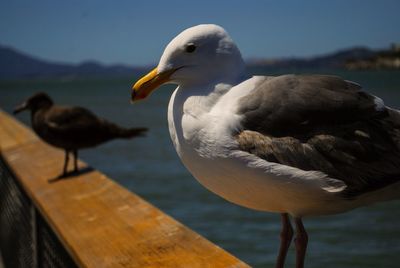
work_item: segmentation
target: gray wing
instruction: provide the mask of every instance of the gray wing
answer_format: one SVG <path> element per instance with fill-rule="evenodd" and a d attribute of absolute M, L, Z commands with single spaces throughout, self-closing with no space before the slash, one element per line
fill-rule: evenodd
<path fill-rule="evenodd" d="M 45 119 L 49 134 L 51 137 L 55 137 L 66 147 L 78 148 L 85 147 L 90 147 L 113 138 L 115 135 L 113 131 L 117 126 L 95 115 L 90 111 L 84 108 L 80 107 L 57 106 L 53 106 L 50 112 L 46 113 L 46 117 Z"/>
<path fill-rule="evenodd" d="M 101 124 L 103 120 L 96 116 L 90 111 L 84 108 L 80 107 L 57 106 L 53 106 L 51 112 L 47 113 L 46 120 L 53 130 L 58 131 L 63 131 L 72 133 L 78 131 L 87 131 L 91 129 L 97 129 Z"/>
<path fill-rule="evenodd" d="M 311 75 L 305 76 L 286 75 L 273 78 L 267 78 L 259 83 L 253 93 L 240 99 L 238 113 L 243 116 L 242 130 L 236 137 L 241 149 L 269 161 L 299 168 L 306 171 L 313 170 L 321 171 L 336 179 L 344 181 L 348 187 L 342 194 L 350 198 L 366 192 L 382 188 L 400 180 L 400 116 L 398 111 L 391 110 L 379 105 L 376 98 L 362 91 L 359 85 L 334 76 Z"/>

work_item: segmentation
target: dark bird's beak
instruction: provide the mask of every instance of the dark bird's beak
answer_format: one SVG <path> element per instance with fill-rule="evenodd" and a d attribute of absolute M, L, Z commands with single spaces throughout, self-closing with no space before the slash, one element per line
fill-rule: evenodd
<path fill-rule="evenodd" d="M 13 112 L 13 114 L 16 114 L 22 111 L 27 109 L 28 108 L 28 104 L 29 103 L 25 102 L 21 104 L 16 107 L 15 108 Z"/>

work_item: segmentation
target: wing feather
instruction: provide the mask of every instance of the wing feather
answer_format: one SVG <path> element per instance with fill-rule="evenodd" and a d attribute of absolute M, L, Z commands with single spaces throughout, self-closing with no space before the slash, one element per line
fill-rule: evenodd
<path fill-rule="evenodd" d="M 239 114 L 243 116 L 242 130 L 236 137 L 241 150 L 251 153 L 270 162 L 274 162 L 308 171 L 321 171 L 332 178 L 342 180 L 348 186 L 342 194 L 349 198 L 387 186 L 400 180 L 400 116 L 397 111 L 376 106 L 376 101 L 375 97 L 364 92 L 359 85 L 333 76 L 310 75 L 306 76 L 285 75 L 261 81 L 252 93 L 242 98 L 239 102 Z"/>

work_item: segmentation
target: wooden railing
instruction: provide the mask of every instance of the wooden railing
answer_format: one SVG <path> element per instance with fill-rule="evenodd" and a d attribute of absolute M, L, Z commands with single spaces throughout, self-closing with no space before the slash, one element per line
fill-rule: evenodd
<path fill-rule="evenodd" d="M 247 265 L 187 227 L 175 220 L 141 198 L 116 183 L 97 170 L 90 170 L 70 179 L 63 179 L 52 183 L 51 179 L 59 175 L 64 156 L 63 152 L 44 143 L 29 129 L 4 112 L 0 111 L 0 153 L 7 170 L 3 169 L 2 174 L 10 173 L 18 188 L 29 202 L 28 209 L 23 213 L 32 215 L 28 220 L 30 228 L 28 233 L 30 246 L 27 251 L 32 251 L 31 264 L 35 267 L 42 267 L 41 262 L 59 253 L 46 253 L 46 242 L 40 242 L 43 233 L 52 232 L 54 237 L 76 265 L 82 267 L 249 267 Z M 5 221 L 17 213 L 14 211 L 4 216 L 6 206 L 13 206 L 16 189 L 7 191 L 8 200 L 0 204 L 0 218 Z M 12 245 L 12 241 L 0 241 L 3 258 L 7 268 L 7 256 L 3 251 L 9 250 L 5 245 Z M 2 223 L 12 229 L 23 221 L 19 220 L 14 222 Z M 1 239 L 6 240 L 14 236 L 6 234 L 3 227 Z M 39 225 L 47 225 L 48 231 L 42 232 Z M 86 163 L 79 161 L 80 167 L 85 167 Z"/>

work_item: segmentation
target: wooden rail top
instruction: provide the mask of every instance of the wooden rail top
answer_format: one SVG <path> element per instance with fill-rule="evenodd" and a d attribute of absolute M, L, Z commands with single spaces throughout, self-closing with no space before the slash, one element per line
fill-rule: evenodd
<path fill-rule="evenodd" d="M 57 177 L 60 173 L 64 157 L 64 152 L 48 145 L 43 142 L 29 129 L 4 112 L 0 110 L 0 151 L 4 159 L 37 208 L 46 220 L 77 264 L 82 267 L 217 267 L 250 267 L 244 263 L 164 213 L 133 193 L 122 187 L 98 171 L 94 170 L 69 179 L 64 179 L 49 183 L 49 179 Z M 80 167 L 86 166 L 84 162 L 79 162 Z"/>

